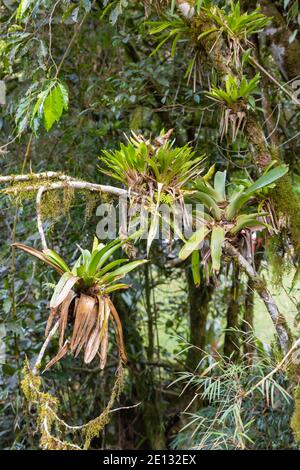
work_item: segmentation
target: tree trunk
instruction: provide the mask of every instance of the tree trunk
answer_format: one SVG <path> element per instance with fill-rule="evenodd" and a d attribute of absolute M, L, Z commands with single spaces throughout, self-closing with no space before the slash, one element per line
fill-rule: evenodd
<path fill-rule="evenodd" d="M 186 271 L 186 275 L 188 287 L 189 313 L 190 329 L 190 336 L 189 340 L 192 345 L 196 347 L 189 348 L 186 365 L 188 369 L 194 371 L 204 354 L 203 352 L 205 347 L 206 339 L 206 325 L 208 313 L 208 305 L 211 299 L 213 288 L 214 287 L 205 285 L 204 279 L 201 281 L 201 285 L 198 287 L 195 286 L 191 269 L 187 267 Z"/>
<path fill-rule="evenodd" d="M 254 284 L 251 279 L 248 279 L 245 296 L 244 311 L 244 315 L 243 330 L 246 335 L 251 333 L 253 331 L 254 309 Z M 252 341 L 244 341 L 243 344 L 244 353 L 247 355 L 247 359 L 249 363 L 251 363 L 254 350 L 254 345 Z"/>
<path fill-rule="evenodd" d="M 132 383 L 133 383 L 137 401 L 141 402 L 141 406 L 137 408 L 136 413 L 142 412 L 142 420 L 143 424 L 141 427 L 138 419 L 136 425 L 136 433 L 139 437 L 139 441 L 141 441 L 141 435 L 144 435 L 145 448 L 155 450 L 166 449 L 164 428 L 161 403 L 158 399 L 155 383 L 154 368 L 146 365 L 147 360 L 142 339 L 139 332 L 136 327 L 136 319 L 134 311 L 130 311 L 122 297 L 119 295 L 115 297 L 114 301 L 123 325 L 125 343 L 128 359 L 128 368 Z M 131 409 L 131 422 L 134 415 L 135 411 Z M 136 441 L 135 445 L 139 444 Z"/>
<path fill-rule="evenodd" d="M 281 14 L 280 9 L 276 6 L 272 0 L 261 0 L 262 13 L 269 17 L 271 21 L 265 31 L 266 37 L 266 44 L 270 51 L 284 79 L 289 81 L 300 77 L 300 42 L 297 36 L 291 43 L 289 40 L 293 31 L 290 29 L 285 17 Z"/>
<path fill-rule="evenodd" d="M 239 325 L 239 312 L 240 308 L 239 301 L 240 288 L 239 271 L 239 267 L 235 262 L 233 266 L 232 280 L 232 284 L 230 290 L 228 303 L 227 316 L 227 323 L 224 342 L 224 355 L 229 358 L 232 354 L 232 359 L 237 360 L 240 354 L 239 339 L 239 334 L 233 329 L 237 329 Z"/>
<path fill-rule="evenodd" d="M 291 333 L 284 316 L 280 312 L 275 302 L 267 288 L 264 280 L 259 277 L 254 269 L 250 264 L 239 252 L 235 247 L 228 242 L 225 242 L 225 250 L 226 254 L 236 259 L 242 269 L 246 272 L 253 283 L 254 288 L 264 303 L 269 313 L 276 330 L 278 339 L 282 351 L 285 355 L 289 350 L 292 343 L 291 338 Z"/>

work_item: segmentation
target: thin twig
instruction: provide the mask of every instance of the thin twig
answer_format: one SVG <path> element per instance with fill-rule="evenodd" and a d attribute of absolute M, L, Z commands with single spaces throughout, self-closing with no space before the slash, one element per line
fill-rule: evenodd
<path fill-rule="evenodd" d="M 40 187 L 37 193 L 36 200 L 36 206 L 37 220 L 38 230 L 40 235 L 42 246 L 44 250 L 47 250 L 47 245 L 44 231 L 43 226 L 42 215 L 41 210 L 42 200 L 42 196 L 45 190 L 45 186 L 41 186 L 43 187 Z"/>
<path fill-rule="evenodd" d="M 59 321 L 57 321 L 54 326 L 49 333 L 46 339 L 43 344 L 41 349 L 39 353 L 36 361 L 34 366 L 32 370 L 33 375 L 37 375 L 38 374 L 38 370 L 39 368 L 45 353 L 48 345 L 52 338 L 55 334 L 59 326 Z"/>
<path fill-rule="evenodd" d="M 121 407 L 114 409 L 113 409 L 109 411 L 111 413 L 124 410 L 135 408 L 139 406 L 143 402 L 140 402 L 134 405 Z"/>

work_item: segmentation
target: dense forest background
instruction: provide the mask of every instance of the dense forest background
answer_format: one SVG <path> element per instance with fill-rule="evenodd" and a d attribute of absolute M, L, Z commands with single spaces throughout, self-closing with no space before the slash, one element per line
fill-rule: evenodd
<path fill-rule="evenodd" d="M 236 129 L 221 136 L 222 107 L 206 93 L 214 87 L 221 87 L 227 72 L 221 58 L 226 54 L 218 42 L 226 33 L 229 23 L 218 24 L 227 16 L 208 17 L 217 27 L 213 39 L 201 27 L 201 15 L 209 15 L 215 7 L 227 15 L 233 15 L 238 2 L 222 1 L 190 1 L 200 19 L 197 32 L 178 8 L 184 1 L 84 0 L 3 0 L 0 5 L 0 162 L 2 175 L 37 173 L 53 171 L 94 183 L 119 185 L 98 170 L 101 151 L 117 149 L 133 131 L 148 138 L 172 128 L 177 147 L 189 143 L 199 155 L 206 154 L 204 165 L 207 172 L 215 164 L 219 171 L 227 170 L 229 183 L 246 177 L 255 180 L 263 169 L 276 159 L 289 165 L 288 177 L 269 193 L 277 230 L 268 235 L 258 232 L 254 253 L 254 263 L 282 311 L 295 339 L 299 336 L 299 286 L 297 265 L 300 253 L 300 168 L 299 163 L 300 33 L 300 11 L 298 2 L 293 0 L 240 1 L 241 14 L 254 11 L 258 5 L 269 20 L 257 32 L 225 46 L 233 53 L 229 69 L 242 69 L 249 82 L 260 72 L 259 85 L 247 103 L 247 123 L 237 124 L 236 117 L 228 123 Z M 278 346 L 277 336 L 265 306 L 255 291 L 253 282 L 235 261 L 226 256 L 217 278 L 201 266 L 199 285 L 195 285 L 189 257 L 185 262 L 178 259 L 179 241 L 170 244 L 155 241 L 152 245 L 148 263 L 127 276 L 131 289 L 112 295 L 122 321 L 128 358 L 124 388 L 115 407 L 129 407 L 111 414 L 110 422 L 91 444 L 93 449 L 219 449 L 298 449 L 300 417 L 297 360 L 287 361 L 274 371 L 284 355 Z M 24 361 L 36 357 L 43 343 L 49 301 L 56 276 L 38 261 L 10 246 L 17 241 L 41 249 L 36 220 L 35 192 L 9 191 L 4 184 L 0 195 L 1 279 L 0 305 L 1 337 L 0 447 L 4 449 L 37 449 L 39 445 L 35 406 L 29 406 L 20 388 Z M 82 424 L 98 415 L 110 398 L 118 362 L 116 347 L 111 342 L 106 369 L 100 370 L 96 362 L 86 366 L 81 358 L 66 357 L 44 375 L 45 387 L 59 399 L 61 417 L 69 423 Z M 91 247 L 99 219 L 95 210 L 102 200 L 113 201 L 111 195 L 63 189 L 44 196 L 43 218 L 48 244 L 67 260 L 76 259 L 76 245 Z M 36 107 L 37 100 L 58 79 L 67 95 L 43 109 Z M 147 258 L 145 241 L 135 245 L 140 258 Z M 49 347 L 49 358 L 57 352 L 55 340 Z M 254 385 L 271 372 L 260 387 Z"/>

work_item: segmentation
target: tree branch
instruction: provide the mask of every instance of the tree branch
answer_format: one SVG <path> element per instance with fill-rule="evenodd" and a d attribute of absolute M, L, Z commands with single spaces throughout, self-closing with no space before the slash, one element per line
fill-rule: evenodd
<path fill-rule="evenodd" d="M 45 179 L 49 179 L 70 180 L 74 180 L 74 178 L 63 174 L 59 172 L 50 171 L 46 171 L 46 172 L 37 173 L 21 174 L 14 175 L 0 176 L 0 183 L 12 183 L 16 181 L 18 182 L 34 180 Z"/>
<path fill-rule="evenodd" d="M 43 226 L 42 216 L 41 209 L 42 195 L 45 190 L 45 186 L 41 186 L 37 192 L 36 201 L 37 222 L 37 223 L 43 249 L 43 250 L 47 250 L 47 245 L 44 231 Z"/>
<path fill-rule="evenodd" d="M 41 349 L 39 353 L 36 361 L 34 366 L 32 370 L 33 375 L 37 375 L 38 373 L 39 368 L 45 353 L 48 345 L 52 338 L 55 334 L 58 329 L 59 325 L 59 321 L 57 321 L 49 333 L 46 339 L 43 344 Z"/>
<path fill-rule="evenodd" d="M 269 313 L 276 330 L 280 346 L 284 354 L 287 354 L 290 348 L 291 342 L 291 333 L 283 314 L 281 314 L 273 298 L 267 288 L 265 283 L 257 274 L 255 270 L 251 265 L 230 242 L 225 242 L 225 253 L 230 256 L 236 259 L 240 266 L 247 274 L 253 283 L 254 288 L 264 303 Z"/>
<path fill-rule="evenodd" d="M 107 193 L 118 196 L 127 196 L 128 192 L 127 190 L 108 185 L 104 185 L 78 180 L 66 175 L 62 175 L 52 172 L 45 172 L 45 173 L 25 175 L 0 176 L 0 183 L 8 183 L 28 181 L 31 182 L 23 187 L 13 186 L 4 190 L 6 194 L 11 194 L 24 191 L 33 191 L 38 189 L 42 186 L 44 186 L 44 191 L 60 189 L 68 187 L 81 190 L 85 189 L 94 192 Z M 62 181 L 49 182 L 46 186 L 44 179 L 50 179 L 58 179 Z M 35 180 L 41 180 L 41 186 L 32 183 Z"/>
<path fill-rule="evenodd" d="M 38 229 L 40 236 L 42 245 L 44 250 L 47 249 L 46 239 L 43 227 L 42 214 L 41 210 L 43 193 L 47 191 L 60 189 L 71 188 L 79 190 L 87 190 L 92 192 L 107 193 L 120 197 L 128 196 L 128 191 L 123 189 L 108 185 L 102 185 L 74 179 L 73 177 L 55 172 L 43 172 L 36 174 L 18 175 L 0 176 L 0 182 L 5 184 L 9 183 L 20 182 L 22 183 L 28 181 L 28 185 L 22 186 L 12 186 L 3 190 L 7 194 L 16 194 L 20 192 L 37 190 L 36 202 L 37 222 Z"/>

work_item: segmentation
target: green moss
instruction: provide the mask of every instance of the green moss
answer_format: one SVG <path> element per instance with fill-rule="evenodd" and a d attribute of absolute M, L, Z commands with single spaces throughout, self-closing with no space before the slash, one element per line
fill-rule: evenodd
<path fill-rule="evenodd" d="M 89 219 L 92 215 L 99 199 L 99 194 L 94 193 L 89 191 L 86 191 L 85 194 L 86 203 L 85 212 L 85 218 L 86 220 Z"/>
<path fill-rule="evenodd" d="M 253 283 L 255 290 L 259 293 L 265 291 L 267 289 L 267 285 L 266 280 L 260 277 L 255 278 L 257 279 L 253 279 Z"/>
<path fill-rule="evenodd" d="M 193 19 L 191 25 L 191 34 L 192 40 L 196 46 L 204 49 L 210 62 L 221 75 L 225 76 L 231 72 L 230 63 L 231 54 L 229 49 L 221 35 L 216 31 L 202 36 L 200 40 L 198 39 L 201 34 L 205 33 L 215 27 L 215 25 L 209 17 L 204 12 L 200 15 L 196 15 Z"/>
<path fill-rule="evenodd" d="M 40 445 L 42 449 L 53 450 L 87 450 L 90 446 L 92 439 L 97 436 L 110 421 L 110 413 L 115 401 L 119 397 L 124 385 L 124 370 L 122 366 L 119 367 L 113 389 L 107 406 L 99 416 L 80 427 L 70 426 L 60 419 L 57 414 L 59 406 L 59 402 L 57 398 L 47 393 L 40 391 L 42 384 L 41 376 L 33 374 L 27 360 L 23 369 L 23 378 L 21 382 L 21 387 L 26 398 L 30 403 L 34 403 L 37 408 L 37 428 L 40 433 Z M 75 443 L 66 441 L 66 434 L 75 438 L 75 436 L 84 442 L 83 447 Z"/>
<path fill-rule="evenodd" d="M 41 384 L 41 378 L 38 376 L 34 376 L 31 371 L 29 365 L 28 361 L 26 359 L 25 365 L 23 369 L 23 378 L 21 382 L 21 388 L 26 398 L 29 402 L 33 402 L 37 400 L 38 398 L 38 391 L 40 390 Z"/>
<path fill-rule="evenodd" d="M 74 198 L 74 189 L 72 188 L 66 187 L 62 189 L 46 191 L 43 195 L 42 199 L 41 210 L 42 218 L 46 219 L 58 220 L 62 215 L 66 215 L 69 211 Z"/>
<path fill-rule="evenodd" d="M 267 147 L 265 142 L 265 138 L 260 125 L 258 124 L 256 119 L 248 116 L 247 121 L 245 129 L 246 134 L 249 141 L 255 148 L 256 159 L 256 163 L 260 166 L 268 166 L 272 160 L 272 156 L 269 149 Z M 263 160 L 263 165 L 260 165 L 260 160 Z"/>
<path fill-rule="evenodd" d="M 300 257 L 300 199 L 298 195 L 294 190 L 290 176 L 288 174 L 283 177 L 277 182 L 276 189 L 272 191 L 272 198 L 275 203 L 277 211 L 281 217 L 285 218 L 290 231 L 292 244 L 297 257 Z"/>
<path fill-rule="evenodd" d="M 90 446 L 90 444 L 93 438 L 98 436 L 105 426 L 110 420 L 110 412 L 112 408 L 114 403 L 118 398 L 124 386 L 124 370 L 121 365 L 118 370 L 116 379 L 109 402 L 104 410 L 101 415 L 96 418 L 88 423 L 84 428 L 85 438 L 84 449 L 87 450 Z"/>
<path fill-rule="evenodd" d="M 286 238 L 285 234 L 283 232 L 279 235 L 274 235 L 270 240 L 270 244 L 268 254 L 269 261 L 272 268 L 272 282 L 275 287 L 279 287 L 282 286 L 283 278 L 290 272 L 291 268 L 291 264 L 285 255 L 285 249 L 284 242 Z"/>
<path fill-rule="evenodd" d="M 296 441 L 300 443 L 300 387 L 299 385 L 295 388 L 294 397 L 294 411 L 292 416 L 290 425 L 294 435 Z"/>
<path fill-rule="evenodd" d="M 25 182 L 15 182 L 17 183 L 12 182 L 11 186 L 2 190 L 3 193 L 9 195 L 12 199 L 13 203 L 17 205 L 21 205 L 24 200 L 35 200 L 37 192 L 40 186 L 46 184 L 46 181 L 42 180 L 38 182 L 27 181 Z M 30 190 L 27 189 L 30 184 Z"/>

